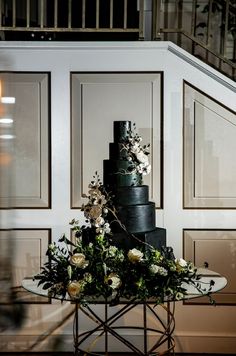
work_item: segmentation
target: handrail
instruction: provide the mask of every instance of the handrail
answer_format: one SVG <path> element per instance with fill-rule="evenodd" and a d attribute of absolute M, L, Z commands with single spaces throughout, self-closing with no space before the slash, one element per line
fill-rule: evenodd
<path fill-rule="evenodd" d="M 153 23 L 153 40 L 170 40 L 207 63 L 220 71 L 232 79 L 236 81 L 236 3 L 229 0 L 207 0 L 205 4 L 204 12 L 208 14 L 205 22 L 200 22 L 197 10 L 200 3 L 198 0 L 192 0 L 191 16 L 189 6 L 190 2 L 188 0 L 188 12 L 183 10 L 184 0 L 153 0 L 153 13 L 155 17 Z M 227 56 L 227 50 L 229 47 L 228 35 L 230 30 L 231 25 L 234 36 L 232 41 L 233 49 L 232 59 Z M 197 34 L 197 28 L 201 25 L 207 30 L 202 41 Z M 221 11 L 221 16 L 222 24 L 214 23 L 214 17 L 216 14 L 216 7 L 219 14 Z M 176 6 L 176 11 L 174 15 L 168 12 L 168 5 Z M 189 39 L 190 43 L 184 47 L 183 38 Z M 232 26 L 229 20 L 233 17 L 235 22 Z M 202 49 L 198 55 L 196 49 Z M 219 42 L 219 49 L 214 45 Z M 173 16 L 175 16 L 176 21 L 173 21 Z M 172 21 L 172 27 L 168 25 Z M 215 30 L 219 28 L 219 33 Z"/>

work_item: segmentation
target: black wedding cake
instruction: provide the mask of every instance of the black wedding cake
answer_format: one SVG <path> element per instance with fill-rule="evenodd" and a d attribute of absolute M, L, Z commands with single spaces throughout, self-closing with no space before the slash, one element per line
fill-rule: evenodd
<path fill-rule="evenodd" d="M 150 170 L 150 165 L 147 157 L 148 153 L 148 146 L 141 146 L 141 137 L 132 130 L 130 121 L 114 121 L 113 126 L 113 142 L 109 144 L 109 159 L 103 161 L 103 182 L 104 186 L 108 192 L 112 192 L 113 197 L 113 201 L 118 219 L 121 224 L 111 217 L 110 222 L 113 234 L 114 242 L 127 248 L 131 248 L 140 243 L 144 242 L 158 249 L 166 246 L 166 230 L 155 226 L 156 221 L 155 216 L 155 203 L 149 201 L 149 187 L 142 184 L 142 179 L 144 174 L 148 174 Z M 123 231 L 127 230 L 128 234 Z"/>

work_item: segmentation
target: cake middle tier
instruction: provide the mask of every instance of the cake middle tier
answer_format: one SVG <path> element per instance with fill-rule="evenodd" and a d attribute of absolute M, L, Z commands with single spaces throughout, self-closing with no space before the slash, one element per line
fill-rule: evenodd
<path fill-rule="evenodd" d="M 130 157 L 130 152 L 126 149 L 124 143 L 115 143 L 111 142 L 113 143 L 109 143 L 109 159 L 112 160 L 124 160 L 128 161 L 129 155 Z"/>
<path fill-rule="evenodd" d="M 147 232 L 155 229 L 155 203 L 151 202 L 146 203 L 148 204 L 131 205 L 123 206 L 116 205 L 115 207 L 117 212 L 117 215 L 122 224 L 126 227 L 127 231 L 131 233 Z"/>
<path fill-rule="evenodd" d="M 136 205 L 145 204 L 149 203 L 149 187 L 146 185 L 140 185 L 136 186 L 120 186 L 114 187 L 112 192 L 114 195 L 113 201 L 115 205 L 125 206 L 128 205 Z"/>
<path fill-rule="evenodd" d="M 134 166 L 129 161 L 123 160 L 112 160 L 108 159 L 103 161 L 103 182 L 105 186 L 113 187 L 120 186 L 129 186 L 140 185 L 142 181 L 142 175 L 134 171 Z"/>

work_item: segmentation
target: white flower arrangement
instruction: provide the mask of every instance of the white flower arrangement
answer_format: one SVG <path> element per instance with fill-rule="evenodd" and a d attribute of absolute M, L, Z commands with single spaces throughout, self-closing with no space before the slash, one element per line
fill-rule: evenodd
<path fill-rule="evenodd" d="M 129 131 L 126 139 L 123 143 L 122 148 L 122 150 L 125 150 L 127 154 L 127 159 L 130 163 L 130 173 L 137 173 L 141 175 L 146 175 L 150 173 L 151 171 L 151 164 L 150 166 L 148 155 L 150 154 L 149 150 L 150 146 L 150 144 L 142 146 L 141 141 L 142 143 L 142 138 L 136 131 L 135 133 L 136 127 L 135 123 L 133 125 L 134 129 Z"/>
<path fill-rule="evenodd" d="M 62 301 L 66 296 L 77 300 L 84 305 L 90 300 L 98 297 L 109 298 L 112 305 L 119 302 L 120 298 L 133 299 L 143 301 L 149 298 L 154 298 L 157 304 L 162 303 L 167 299 L 172 300 L 182 299 L 187 292 L 182 283 L 193 284 L 201 291 L 195 266 L 181 258 L 175 259 L 172 249 L 168 247 L 160 251 L 151 246 L 144 243 L 140 244 L 134 238 L 134 248 L 127 250 L 119 247 L 113 240 L 110 226 L 107 220 L 107 213 L 111 212 L 116 216 L 111 200 L 97 176 L 95 180 L 90 184 L 87 204 L 83 205 L 83 209 L 87 225 L 80 225 L 74 218 L 70 223 L 75 236 L 75 241 L 68 240 L 64 234 L 59 240 L 59 244 L 54 243 L 49 246 L 47 253 L 49 261 L 44 264 L 41 273 L 34 277 L 48 292 L 49 296 L 61 297 Z M 211 290 L 211 283 L 207 291 Z"/>

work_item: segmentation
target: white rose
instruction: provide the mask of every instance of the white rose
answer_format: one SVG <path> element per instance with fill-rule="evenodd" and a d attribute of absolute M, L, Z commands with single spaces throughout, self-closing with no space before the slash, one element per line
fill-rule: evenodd
<path fill-rule="evenodd" d="M 68 284 L 70 285 L 67 286 L 67 290 L 71 298 L 75 298 L 80 296 L 79 295 L 83 288 L 83 283 L 82 285 L 81 281 L 74 281 Z"/>
<path fill-rule="evenodd" d="M 176 264 L 177 264 L 181 267 L 186 267 L 187 266 L 187 262 L 182 258 L 177 259 L 175 260 Z"/>
<path fill-rule="evenodd" d="M 139 262 L 141 261 L 143 257 L 143 253 L 139 250 L 135 248 L 131 249 L 133 250 L 129 250 L 128 255 L 128 259 L 129 257 L 130 262 L 134 263 Z"/>
<path fill-rule="evenodd" d="M 85 255 L 81 253 L 75 253 L 75 254 L 71 256 L 70 262 L 71 264 L 76 266 L 77 267 L 84 269 L 85 268 L 89 265 L 89 260 L 88 262 L 85 258 Z"/>

